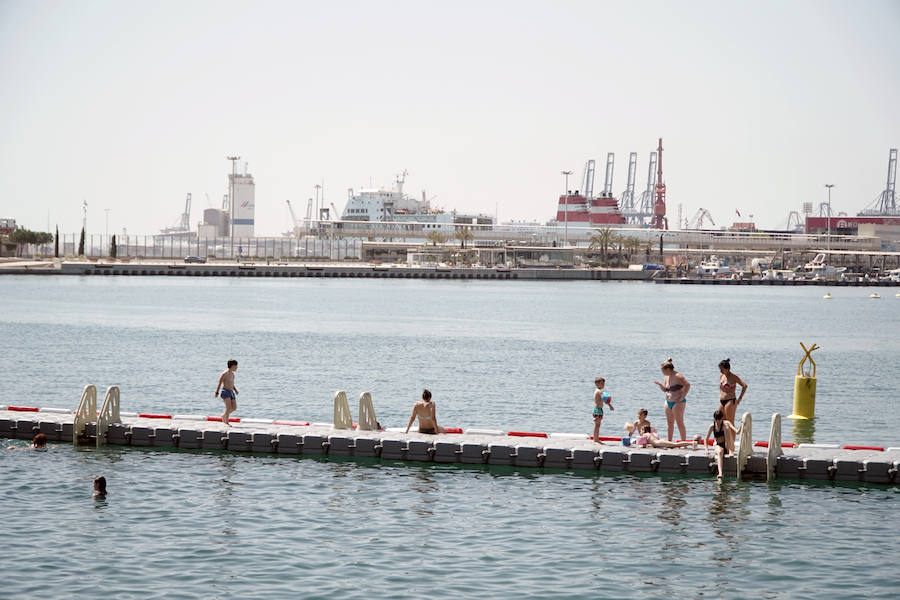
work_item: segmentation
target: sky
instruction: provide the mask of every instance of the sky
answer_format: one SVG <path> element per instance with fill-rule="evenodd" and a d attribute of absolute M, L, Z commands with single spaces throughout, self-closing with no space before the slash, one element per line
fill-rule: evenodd
<path fill-rule="evenodd" d="M 629 152 L 638 152 L 637 191 L 646 185 L 648 158 L 661 137 L 670 226 L 706 208 L 718 227 L 753 218 L 759 228 L 785 228 L 789 211 L 828 200 L 824 184 L 832 183 L 832 211 L 853 214 L 871 204 L 886 184 L 889 149 L 900 146 L 900 2 L 893 0 L 842 1 L 488 1 L 211 1 L 0 0 L 0 215 L 32 230 L 80 231 L 85 201 L 88 233 L 152 234 L 178 223 L 188 191 L 193 197 L 191 224 L 195 229 L 204 208 L 221 205 L 231 167 L 225 156 L 238 154 L 256 180 L 256 235 L 278 235 L 292 227 L 285 199 L 301 217 L 318 184 L 324 184 L 325 201 L 342 211 L 350 188 L 391 185 L 396 174 L 407 170 L 406 191 L 446 209 L 499 215 L 500 220 L 551 220 L 565 184 L 561 170 L 575 170 L 568 187 L 575 190 L 586 160 L 597 160 L 596 190 L 601 190 L 607 152 L 615 153 L 614 195 L 624 192 Z"/>

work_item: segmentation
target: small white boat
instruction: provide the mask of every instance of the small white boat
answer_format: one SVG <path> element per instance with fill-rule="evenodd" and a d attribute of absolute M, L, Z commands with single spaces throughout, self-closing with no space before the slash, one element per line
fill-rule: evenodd
<path fill-rule="evenodd" d="M 871 299 L 879 299 L 880 297 L 880 296 L 877 292 L 873 292 L 869 297 Z"/>
<path fill-rule="evenodd" d="M 832 297 L 830 293 L 826 293 L 823 297 L 823 299 L 832 299 Z"/>

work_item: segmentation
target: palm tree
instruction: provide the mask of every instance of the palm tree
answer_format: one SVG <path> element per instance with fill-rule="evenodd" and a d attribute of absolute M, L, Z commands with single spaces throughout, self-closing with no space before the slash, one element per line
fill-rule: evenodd
<path fill-rule="evenodd" d="M 606 260 L 606 256 L 609 246 L 615 235 L 610 227 L 605 227 L 603 228 L 597 229 L 595 234 L 591 236 L 590 241 L 589 249 L 594 250 L 599 249 L 601 254 L 601 264 L 605 264 Z"/>
<path fill-rule="evenodd" d="M 474 236 L 469 227 L 460 227 L 455 233 L 456 239 L 460 241 L 461 245 L 461 249 L 465 249 L 467 241 L 472 240 Z"/>
<path fill-rule="evenodd" d="M 639 240 L 630 236 L 625 239 L 625 244 L 628 257 L 629 263 L 633 261 L 633 256 L 639 249 L 641 244 Z"/>
<path fill-rule="evenodd" d="M 439 244 L 442 244 L 447 241 L 447 236 L 440 231 L 436 230 L 432 230 L 427 233 L 425 237 L 427 241 L 432 243 L 433 247 Z"/>

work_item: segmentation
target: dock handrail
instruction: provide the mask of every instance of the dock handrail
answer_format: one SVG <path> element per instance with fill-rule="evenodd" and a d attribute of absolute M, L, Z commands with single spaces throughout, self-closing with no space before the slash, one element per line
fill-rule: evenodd
<path fill-rule="evenodd" d="M 102 406 L 97 419 L 96 446 L 99 447 L 106 444 L 106 436 L 110 423 L 120 423 L 120 389 L 116 386 L 110 386 L 106 392 Z"/>
<path fill-rule="evenodd" d="M 364 392 L 360 395 L 359 404 L 359 409 L 358 426 L 360 430 L 367 430 L 371 431 L 378 430 L 378 426 L 372 401 L 371 394 L 368 392 Z"/>
<path fill-rule="evenodd" d="M 81 398 L 75 413 L 72 438 L 74 446 L 77 446 L 79 437 L 83 435 L 85 428 L 85 424 L 89 422 L 95 422 L 97 418 L 96 403 L 96 386 L 89 384 L 84 387 Z"/>
<path fill-rule="evenodd" d="M 754 443 L 752 439 L 752 420 L 751 413 L 743 413 L 741 421 L 741 426 L 740 441 L 737 453 L 736 475 L 738 480 L 742 480 L 742 473 L 747 463 L 749 456 L 752 455 Z"/>
<path fill-rule="evenodd" d="M 336 391 L 334 398 L 334 402 L 333 429 L 352 429 L 352 419 L 346 394 L 344 391 Z"/>
<path fill-rule="evenodd" d="M 767 482 L 775 481 L 777 460 L 778 456 L 783 455 L 782 444 L 781 415 L 775 412 L 772 416 L 767 453 Z"/>

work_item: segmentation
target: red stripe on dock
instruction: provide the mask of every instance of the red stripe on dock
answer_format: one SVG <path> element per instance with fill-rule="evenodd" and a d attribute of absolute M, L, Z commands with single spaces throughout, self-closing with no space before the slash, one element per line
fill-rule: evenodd
<path fill-rule="evenodd" d="M 621 442 L 623 438 L 624 437 L 606 436 L 598 436 L 599 440 L 602 441 L 610 441 Z M 587 439 L 593 439 L 593 436 L 589 435 L 588 434 Z"/>
<path fill-rule="evenodd" d="M 885 449 L 884 447 L 876 446 L 849 445 L 844 445 L 846 446 L 842 446 L 842 449 L 849 450 L 865 450 L 880 451 L 884 451 Z"/>
<path fill-rule="evenodd" d="M 512 431 L 507 432 L 507 436 L 526 437 L 531 437 L 546 438 L 548 437 L 547 433 L 539 432 L 528 432 Z"/>
<path fill-rule="evenodd" d="M 769 441 L 758 441 L 754 443 L 754 447 L 760 447 L 769 448 Z M 781 445 L 782 448 L 794 448 L 795 444 L 792 442 L 782 442 Z"/>
<path fill-rule="evenodd" d="M 279 425 L 300 426 L 309 426 L 311 423 L 303 421 L 287 420 L 273 420 L 273 424 Z"/>
<path fill-rule="evenodd" d="M 138 416 L 140 418 L 163 419 L 171 419 L 173 415 L 167 414 L 140 413 Z"/>
<path fill-rule="evenodd" d="M 40 408 L 34 407 L 12 406 L 7 406 L 7 410 L 11 411 L 30 412 L 38 412 Z"/>
<path fill-rule="evenodd" d="M 222 422 L 222 417 L 218 416 L 209 416 L 205 419 L 208 421 L 215 422 Z M 239 418 L 229 418 L 229 422 L 239 422 L 242 420 Z"/>

